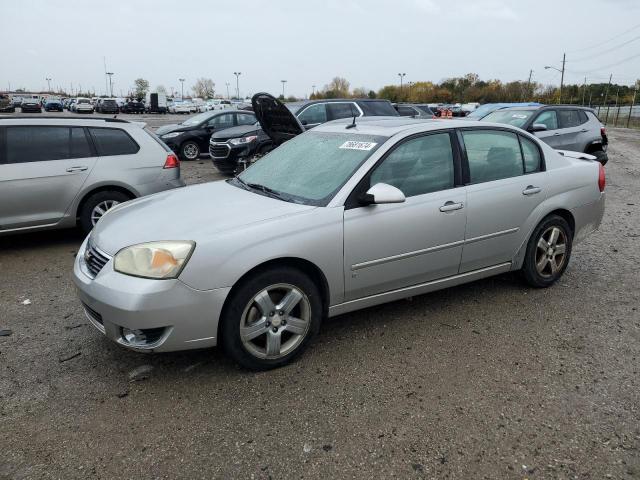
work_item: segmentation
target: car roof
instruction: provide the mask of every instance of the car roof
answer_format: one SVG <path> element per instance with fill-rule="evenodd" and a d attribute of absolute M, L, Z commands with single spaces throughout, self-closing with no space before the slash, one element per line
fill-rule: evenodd
<path fill-rule="evenodd" d="M 99 126 L 105 123 L 132 124 L 133 125 L 137 123 L 122 119 L 105 117 L 98 117 L 88 118 L 81 116 L 56 116 L 36 117 L 24 115 L 12 115 L 10 116 L 0 116 L 0 127 L 3 123 L 16 121 L 18 125 L 60 125 L 71 124 L 76 125 L 80 123 L 83 125 L 92 126 Z"/>
<path fill-rule="evenodd" d="M 510 107 L 501 109 L 498 111 L 506 111 L 519 110 L 517 111 L 528 110 L 533 111 L 549 109 L 576 109 L 588 111 L 593 111 L 593 109 L 588 107 L 573 105 L 567 105 L 559 104 L 557 105 L 544 105 L 532 106 Z"/>
<path fill-rule="evenodd" d="M 485 128 L 488 126 L 495 126 L 499 128 L 504 128 L 510 126 L 502 124 L 477 121 L 463 120 L 421 119 L 409 117 L 394 117 L 373 116 L 369 117 L 358 117 L 356 121 L 356 127 L 352 129 L 346 130 L 345 126 L 352 123 L 353 119 L 347 118 L 328 122 L 315 127 L 312 131 L 316 132 L 343 133 L 363 134 L 390 137 L 409 130 L 426 131 L 432 131 L 451 128 L 462 127 L 470 127 L 477 126 Z"/>
<path fill-rule="evenodd" d="M 357 98 L 334 98 L 330 99 L 322 99 L 308 100 L 292 102 L 287 102 L 283 104 L 286 106 L 300 106 L 300 107 L 316 103 L 331 103 L 354 102 L 386 102 L 389 100 L 383 99 Z"/>

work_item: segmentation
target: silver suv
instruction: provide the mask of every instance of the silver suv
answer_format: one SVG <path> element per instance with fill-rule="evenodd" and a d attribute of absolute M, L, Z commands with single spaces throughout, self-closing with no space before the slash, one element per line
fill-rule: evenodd
<path fill-rule="evenodd" d="M 544 105 L 540 106 L 518 107 L 507 108 L 495 111 L 482 118 L 482 121 L 507 124 L 519 127 L 530 132 L 555 149 L 575 151 L 590 154 L 596 156 L 599 162 L 604 165 L 608 162 L 607 150 L 608 140 L 605 129 L 593 110 L 585 107 L 557 105 Z"/>
<path fill-rule="evenodd" d="M 81 226 L 87 233 L 110 207 L 134 198 L 182 186 L 184 182 L 180 177 L 180 163 L 169 148 L 142 124 L 116 119 L 81 119 L 70 117 L 50 117 L 40 118 L 9 117 L 0 119 L 0 235 L 35 230 Z"/>

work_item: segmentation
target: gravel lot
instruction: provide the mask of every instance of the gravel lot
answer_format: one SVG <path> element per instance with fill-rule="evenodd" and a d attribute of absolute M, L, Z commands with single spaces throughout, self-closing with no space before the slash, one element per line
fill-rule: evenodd
<path fill-rule="evenodd" d="M 327 320 L 314 344 L 298 362 L 280 370 L 257 374 L 240 370 L 217 350 L 147 356 L 129 352 L 104 339 L 83 317 L 69 274 L 82 235 L 71 230 L 0 238 L 0 328 L 13 330 L 10 336 L 0 337 L 0 478 L 513 478 L 640 478 L 640 331 L 638 275 L 640 224 L 640 132 L 611 129 L 607 211 L 601 230 L 575 249 L 569 269 L 556 287 L 532 291 L 511 274 Z M 183 163 L 183 174 L 191 184 L 218 178 L 209 161 Z M 152 121 L 171 121 L 167 115 Z"/>

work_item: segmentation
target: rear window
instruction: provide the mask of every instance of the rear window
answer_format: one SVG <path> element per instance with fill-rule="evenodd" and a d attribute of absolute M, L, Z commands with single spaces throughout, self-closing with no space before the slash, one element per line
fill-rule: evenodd
<path fill-rule="evenodd" d="M 358 104 L 363 111 L 365 115 L 370 116 L 399 116 L 398 112 L 395 109 L 391 103 L 387 101 L 366 101 L 364 102 L 359 102 Z"/>
<path fill-rule="evenodd" d="M 95 144 L 99 156 L 104 156 L 125 155 L 134 154 L 139 151 L 139 147 L 135 141 L 123 130 L 114 128 L 89 128 Z"/>

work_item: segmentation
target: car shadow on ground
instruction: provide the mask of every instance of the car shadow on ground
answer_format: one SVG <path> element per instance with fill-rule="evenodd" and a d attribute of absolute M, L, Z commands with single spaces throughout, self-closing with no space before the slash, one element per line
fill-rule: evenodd
<path fill-rule="evenodd" d="M 79 247 L 86 235 L 79 228 L 70 228 L 72 229 L 51 230 L 41 231 L 30 233 L 17 234 L 0 237 L 0 252 L 7 251 L 27 250 L 31 251 L 41 249 L 47 249 L 58 246 L 62 246 Z"/>

